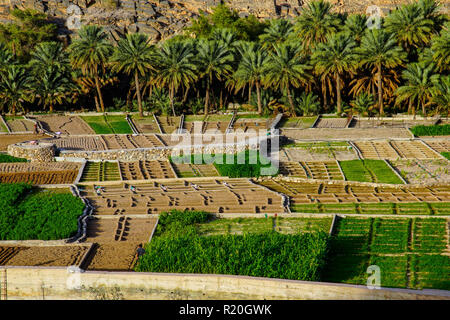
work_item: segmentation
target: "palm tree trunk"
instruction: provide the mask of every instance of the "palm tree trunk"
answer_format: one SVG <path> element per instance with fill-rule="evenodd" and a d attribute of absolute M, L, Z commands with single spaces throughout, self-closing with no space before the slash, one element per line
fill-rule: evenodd
<path fill-rule="evenodd" d="M 206 94 L 205 99 L 204 114 L 206 115 L 208 114 L 209 100 L 210 84 L 211 79 L 209 77 L 207 80 Z"/>
<path fill-rule="evenodd" d="M 261 86 L 258 80 L 256 83 L 257 100 L 258 108 L 258 114 L 262 115 L 262 111 L 261 94 Z"/>
<path fill-rule="evenodd" d="M 175 111 L 174 108 L 174 83 L 172 82 L 170 87 L 170 91 L 169 93 L 170 95 L 171 107 L 173 114 L 174 117 L 176 117 Z"/>
<path fill-rule="evenodd" d="M 96 107 L 96 111 L 100 113 L 101 111 L 98 99 L 98 95 L 95 95 L 94 98 L 95 105 Z"/>
<path fill-rule="evenodd" d="M 143 113 L 141 97 L 140 91 L 139 80 L 138 73 L 136 70 L 135 75 L 135 77 L 136 93 L 138 101 L 138 105 L 139 113 L 140 117 L 143 117 Z"/>
<path fill-rule="evenodd" d="M 190 89 L 190 87 L 188 86 L 185 91 L 182 103 L 184 105 L 186 103 Z"/>
<path fill-rule="evenodd" d="M 341 109 L 341 94 L 340 81 L 340 77 L 338 73 L 337 72 L 335 76 L 336 84 L 337 102 L 337 111 L 338 115 L 340 115 L 342 110 Z"/>
<path fill-rule="evenodd" d="M 323 79 L 321 82 L 322 92 L 323 100 L 323 104 L 324 110 L 328 111 L 327 100 L 327 96 L 325 80 Z"/>
<path fill-rule="evenodd" d="M 425 104 L 423 100 L 423 98 L 421 102 L 422 108 L 423 117 L 426 119 L 426 118 L 427 114 L 426 116 Z"/>
<path fill-rule="evenodd" d="M 379 108 L 380 116 L 383 116 L 384 114 L 383 98 L 382 93 L 383 95 L 382 88 L 382 75 L 381 64 L 378 64 L 378 92 Z"/>
<path fill-rule="evenodd" d="M 288 98 L 290 106 L 291 112 L 291 116 L 295 116 L 295 109 L 294 104 L 291 93 L 289 86 L 286 89 L 288 96 Z"/>
<path fill-rule="evenodd" d="M 50 104 L 49 107 L 49 112 L 52 113 L 53 113 L 54 109 L 53 108 L 53 104 Z"/>
<path fill-rule="evenodd" d="M 95 83 L 99 100 L 102 112 L 105 112 L 105 109 L 102 95 L 100 87 L 99 78 L 97 74 L 95 76 Z"/>
<path fill-rule="evenodd" d="M 128 110 L 132 111 L 133 108 L 132 103 L 132 92 L 131 88 L 130 88 L 127 94 L 126 102 L 128 109 Z"/>
<path fill-rule="evenodd" d="M 249 89 L 248 93 L 249 91 L 248 100 L 248 104 L 250 105 L 251 103 L 252 88 L 253 87 L 252 84 L 249 84 Z"/>

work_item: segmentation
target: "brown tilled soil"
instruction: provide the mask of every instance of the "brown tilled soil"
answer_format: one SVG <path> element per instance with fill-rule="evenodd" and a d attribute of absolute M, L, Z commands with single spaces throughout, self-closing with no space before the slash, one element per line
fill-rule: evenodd
<path fill-rule="evenodd" d="M 0 173 L 0 183 L 30 183 L 35 185 L 52 184 L 72 184 L 75 180 L 78 174 L 78 171 L 72 170 L 66 170 L 64 171 L 56 171 L 34 172 Z"/>
<path fill-rule="evenodd" d="M 95 217 L 88 221 L 87 236 L 87 242 L 94 242 L 95 246 L 84 267 L 90 270 L 120 270 L 124 271 L 129 270 L 133 267 L 137 247 L 140 243 L 145 244 L 148 240 L 156 224 L 157 218 L 133 218 L 121 216 L 122 217 Z"/>
<path fill-rule="evenodd" d="M 33 132 L 34 130 L 34 123 L 31 121 L 23 119 L 16 119 L 12 120 L 8 120 L 7 123 L 9 127 L 12 132 L 26 132 L 28 131 Z"/>
<path fill-rule="evenodd" d="M 44 116 L 34 116 L 33 118 L 41 122 L 42 126 L 47 130 L 53 132 L 60 132 L 63 134 L 75 135 L 90 134 L 95 134 L 94 130 L 85 122 L 80 118 L 76 116 L 69 116 L 49 115 Z"/>
<path fill-rule="evenodd" d="M 35 246 L 23 247 L 19 246 L 15 247 L 11 246 L 0 246 L 0 265 L 13 266 L 65 266 L 78 265 L 87 250 L 87 246 L 71 245 L 65 246 Z M 2 251 L 5 255 L 2 259 Z M 14 252 L 7 256 L 8 252 Z"/>
<path fill-rule="evenodd" d="M 302 148 L 284 148 L 280 150 L 279 155 L 280 161 L 327 161 L 336 159 L 341 161 L 348 160 L 353 160 L 358 159 L 357 154 L 352 150 L 333 150 L 333 152 L 329 152 L 326 150 L 322 151 L 319 149 L 312 149 L 310 150 Z"/>
<path fill-rule="evenodd" d="M 369 129 L 347 128 L 341 128 L 337 129 L 331 128 L 311 128 L 307 129 L 281 129 L 279 133 L 291 139 L 298 140 L 347 140 L 370 139 L 381 139 L 402 138 L 407 139 L 411 138 L 411 134 L 407 129 L 401 128 L 383 128 Z"/>
<path fill-rule="evenodd" d="M 0 151 L 6 151 L 8 146 L 8 145 L 17 143 L 22 142 L 34 140 L 42 139 L 49 136 L 44 135 L 24 134 L 3 134 L 1 135 L 0 136 Z"/>
<path fill-rule="evenodd" d="M 120 162 L 119 165 L 121 173 L 123 180 L 136 180 L 157 179 L 172 178 L 176 178 L 175 174 L 171 167 L 171 164 L 167 161 L 147 161 L 125 162 Z"/>

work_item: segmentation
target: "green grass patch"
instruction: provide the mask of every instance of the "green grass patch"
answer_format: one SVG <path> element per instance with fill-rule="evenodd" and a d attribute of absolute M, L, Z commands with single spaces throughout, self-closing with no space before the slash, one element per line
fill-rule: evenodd
<path fill-rule="evenodd" d="M 0 240 L 55 240 L 67 238 L 75 234 L 78 228 L 77 219 L 83 213 L 84 203 L 78 198 L 73 196 L 69 191 L 47 192 L 41 192 L 37 189 L 32 189 L 31 185 L 21 184 L 0 184 L 0 204 L 2 207 L 0 214 Z"/>
<path fill-rule="evenodd" d="M 393 184 L 404 184 L 401 180 L 383 160 L 372 160 L 367 159 L 363 160 L 358 160 L 340 161 L 339 163 L 345 176 L 348 181 L 371 182 Z"/>
<path fill-rule="evenodd" d="M 21 162 L 25 162 L 29 161 L 27 159 L 14 157 L 7 154 L 0 153 L 0 163 L 10 163 Z"/>
<path fill-rule="evenodd" d="M 370 265 L 377 265 L 380 269 L 380 278 L 382 287 L 401 288 L 405 288 L 408 284 L 407 270 L 408 266 L 408 256 L 371 256 L 370 261 Z"/>
<path fill-rule="evenodd" d="M 445 157 L 446 159 L 450 160 L 450 152 L 441 152 L 441 155 Z"/>
<path fill-rule="evenodd" d="M 98 116 L 82 116 L 82 119 L 88 123 L 95 132 L 97 134 L 132 134 L 132 131 L 127 122 L 124 115 L 102 115 Z"/>
<path fill-rule="evenodd" d="M 328 247 L 328 235 L 323 232 L 310 232 L 302 234 L 283 234 L 276 232 L 248 233 L 241 235 L 225 235 L 203 236 L 199 235 L 196 224 L 203 223 L 208 223 L 208 215 L 204 213 L 174 211 L 161 214 L 157 232 L 150 243 L 146 247 L 146 252 L 137 265 L 136 271 L 153 272 L 194 273 L 244 275 L 274 278 L 316 281 L 320 280 L 321 271 L 324 266 Z"/>
<path fill-rule="evenodd" d="M 445 124 L 443 125 L 433 125 L 427 126 L 421 125 L 415 126 L 411 128 L 411 132 L 416 136 L 435 136 L 446 135 L 450 135 L 450 126 L 449 124 Z"/>
<path fill-rule="evenodd" d="M 414 255 L 411 264 L 411 269 L 415 271 L 415 278 L 413 284 L 414 288 L 419 289 L 423 289 L 428 288 L 433 289 L 450 290 L 450 257 L 442 255 L 426 255 L 418 256 Z"/>
<path fill-rule="evenodd" d="M 252 150 L 248 150 L 234 155 L 232 154 L 228 155 L 224 154 L 211 155 L 207 154 L 193 154 L 189 156 L 183 156 L 169 157 L 170 161 L 175 164 L 180 163 L 209 164 L 213 164 L 217 170 L 220 176 L 230 177 L 230 178 L 253 177 L 258 177 L 262 175 L 274 175 L 278 174 L 278 168 L 271 166 L 270 160 L 259 154 L 259 151 Z"/>

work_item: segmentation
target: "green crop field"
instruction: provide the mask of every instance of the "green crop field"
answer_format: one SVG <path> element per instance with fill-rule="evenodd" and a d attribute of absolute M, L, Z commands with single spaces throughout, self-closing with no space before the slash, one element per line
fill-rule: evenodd
<path fill-rule="evenodd" d="M 370 160 L 366 159 L 364 160 L 358 160 L 340 161 L 339 163 L 345 176 L 348 181 L 371 182 L 381 183 L 396 184 L 403 184 L 403 182 L 383 160 Z"/>
<path fill-rule="evenodd" d="M 324 271 L 323 281 L 358 284 L 365 285 L 369 274 L 366 273 L 368 265 L 376 265 L 380 268 L 381 276 L 381 286 L 419 289 L 426 288 L 450 290 L 450 257 L 443 254 L 447 251 L 448 240 L 446 236 L 446 229 L 447 219 L 428 218 L 345 218 L 338 221 L 331 242 L 331 247 L 327 265 Z"/>
<path fill-rule="evenodd" d="M 424 202 L 417 202 L 413 203 L 338 203 L 326 204 L 322 203 L 302 204 L 291 204 L 291 212 L 324 214 L 325 213 L 348 214 L 379 214 L 402 215 L 450 215 L 450 203 L 446 202 L 432 202 L 428 203 Z"/>
<path fill-rule="evenodd" d="M 0 184 L 0 205 L 2 209 L 0 213 L 0 240 L 55 240 L 67 238 L 75 234 L 78 229 L 77 218 L 83 213 L 84 205 L 80 198 L 75 197 L 67 190 L 63 191 L 59 190 L 51 192 L 45 192 L 25 184 Z"/>
<path fill-rule="evenodd" d="M 102 161 L 100 162 L 92 162 L 87 162 L 80 180 L 80 182 L 108 181 L 112 181 L 121 180 L 118 164 L 115 162 Z"/>
<path fill-rule="evenodd" d="M 146 252 L 137 265 L 136 271 L 155 272 L 226 274 L 256 276 L 274 278 L 316 281 L 320 279 L 321 271 L 324 265 L 327 252 L 328 235 L 321 231 L 290 234 L 284 234 L 274 231 L 261 231 L 253 233 L 202 236 L 198 230 L 204 230 L 200 225 L 209 223 L 209 215 L 203 212 L 189 212 L 173 211 L 161 214 L 155 235 L 146 248 Z"/>
<path fill-rule="evenodd" d="M 29 161 L 27 159 L 14 157 L 7 154 L 0 153 L 0 163 L 8 163 L 21 162 L 25 162 Z"/>
<path fill-rule="evenodd" d="M 124 115 L 104 115 L 100 116 L 82 116 L 82 119 L 88 123 L 95 132 L 97 134 L 131 134 L 133 133 L 126 120 Z"/>
<path fill-rule="evenodd" d="M 416 136 L 433 136 L 446 135 L 450 135 L 450 127 L 449 123 L 444 125 L 433 125 L 427 126 L 421 125 L 415 126 L 411 128 L 411 132 Z"/>

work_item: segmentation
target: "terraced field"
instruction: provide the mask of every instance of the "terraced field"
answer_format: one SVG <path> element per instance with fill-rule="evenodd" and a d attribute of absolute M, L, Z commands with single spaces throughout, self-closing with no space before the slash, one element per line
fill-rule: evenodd
<path fill-rule="evenodd" d="M 80 182 L 110 181 L 114 181 L 121 180 L 118 164 L 117 162 L 110 162 L 106 161 L 96 162 L 89 161 L 87 162 L 80 180 Z"/>
<path fill-rule="evenodd" d="M 426 187 L 416 186 L 402 185 L 398 187 L 390 187 L 386 186 L 378 187 L 360 185 L 349 183 L 339 183 L 330 184 L 314 182 L 300 182 L 268 180 L 259 183 L 277 192 L 283 193 L 290 197 L 292 205 L 311 203 L 361 203 L 370 202 L 374 203 L 387 202 L 399 203 L 416 202 L 450 202 L 450 186 L 447 184 L 435 185 Z"/>
<path fill-rule="evenodd" d="M 177 177 L 181 178 L 202 177 L 215 177 L 220 176 L 214 165 L 210 164 L 190 164 L 176 163 L 172 163 L 172 166 L 176 173 Z"/>
<path fill-rule="evenodd" d="M 148 161 L 126 162 L 119 162 L 120 174 L 123 180 L 136 180 L 159 179 L 176 178 L 176 175 L 169 161 L 158 161 Z"/>
<path fill-rule="evenodd" d="M 236 179 L 197 181 L 193 182 L 179 179 L 168 182 L 159 182 L 155 179 L 152 183 L 140 184 L 134 184 L 136 191 L 131 191 L 128 184 L 109 185 L 104 187 L 104 191 L 97 195 L 93 186 L 83 187 L 82 195 L 86 196 L 94 207 L 97 215 L 119 215 L 160 213 L 171 209 L 186 210 L 202 210 L 214 213 L 280 213 L 285 211 L 283 204 L 283 198 L 279 195 L 243 179 Z"/>
<path fill-rule="evenodd" d="M 5 118 L 6 122 L 10 129 L 12 133 L 19 132 L 33 132 L 34 130 L 34 123 L 31 121 L 27 120 L 22 117 L 20 117 L 6 116 Z"/>
<path fill-rule="evenodd" d="M 344 180 L 343 176 L 336 161 L 327 161 L 319 162 L 321 161 L 314 162 L 280 162 L 280 174 L 287 176 L 291 176 L 295 177 L 315 179 L 334 180 Z"/>
<path fill-rule="evenodd" d="M 435 152 L 423 143 L 416 140 L 412 141 L 408 140 L 402 141 L 368 141 L 362 142 L 360 141 L 354 142 L 355 146 L 359 149 L 362 155 L 366 159 L 387 159 L 391 160 L 404 159 L 440 159 L 441 157 Z"/>
<path fill-rule="evenodd" d="M 79 172 L 80 165 L 76 163 L 59 163 L 43 164 L 24 162 L 18 163 L 0 163 L 0 183 L 29 183 L 38 185 L 43 184 L 70 184 L 74 182 Z"/>
<path fill-rule="evenodd" d="M 332 241 L 330 261 L 325 271 L 323 281 L 351 283 L 365 285 L 367 280 L 366 270 L 369 265 L 377 265 L 381 272 L 381 286 L 419 289 L 430 288 L 449 290 L 450 286 L 450 264 L 447 219 L 423 219 L 415 218 L 411 219 L 397 218 L 345 218 L 339 219 L 335 231 L 335 237 Z"/>
<path fill-rule="evenodd" d="M 171 134 L 175 132 L 179 127 L 180 123 L 180 117 L 162 116 L 156 116 L 157 119 L 161 128 L 162 133 L 167 134 Z"/>
<path fill-rule="evenodd" d="M 94 116 L 83 116 L 82 118 L 92 129 L 97 134 L 129 134 L 133 133 L 124 115 L 98 115 Z"/>
<path fill-rule="evenodd" d="M 84 256 L 87 252 L 89 247 L 88 245 L 83 244 L 81 245 L 37 246 L 0 246 L 0 265 L 5 266 L 67 266 L 80 265 Z"/>
<path fill-rule="evenodd" d="M 315 125 L 314 128 L 346 128 L 349 121 L 348 119 L 344 118 L 320 118 Z"/>
<path fill-rule="evenodd" d="M 75 116 L 46 115 L 41 115 L 37 116 L 29 117 L 38 121 L 42 124 L 43 128 L 51 132 L 60 132 L 63 134 L 72 135 L 95 134 L 94 130 L 92 130 L 90 126 L 79 117 Z"/>

